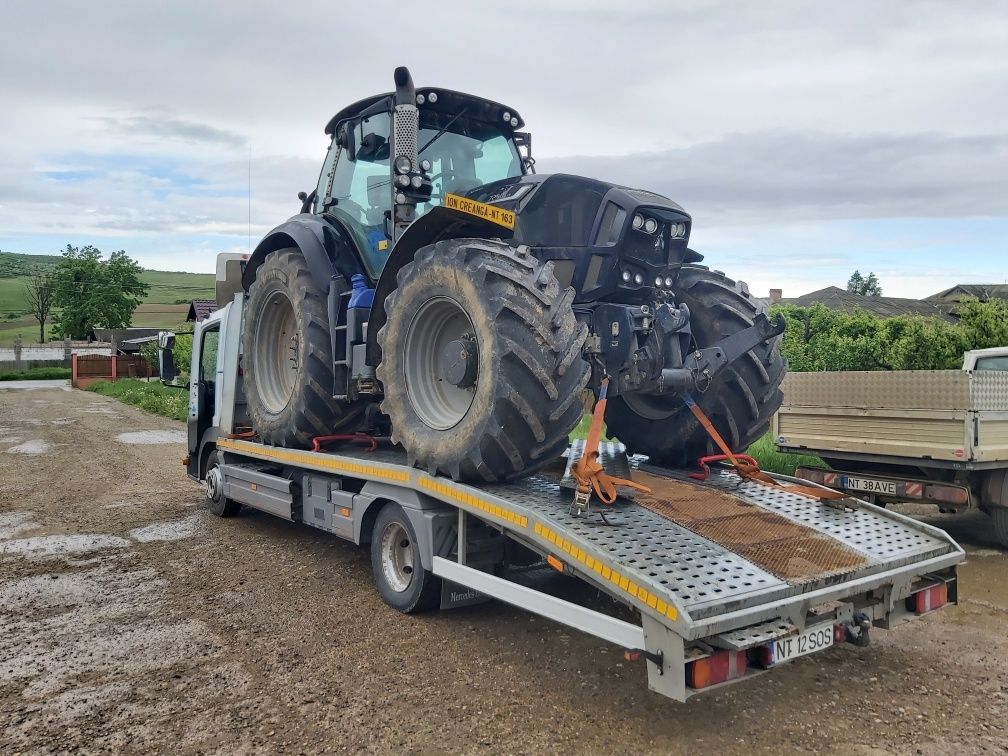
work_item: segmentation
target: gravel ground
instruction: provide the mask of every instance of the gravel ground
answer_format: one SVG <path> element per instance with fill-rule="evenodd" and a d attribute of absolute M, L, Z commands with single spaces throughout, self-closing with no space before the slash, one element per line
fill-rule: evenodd
<path fill-rule="evenodd" d="M 678 704 L 647 691 L 643 666 L 623 661 L 620 650 L 498 603 L 406 618 L 385 607 L 372 588 L 367 552 L 322 533 L 247 510 L 232 521 L 215 519 L 203 509 L 201 490 L 183 475 L 183 427 L 104 397 L 55 387 L 29 391 L 0 388 L 0 751 L 318 752 L 322 751 L 582 753 L 691 752 L 1008 753 L 1008 555 L 994 545 L 982 515 L 927 518 L 948 528 L 971 552 L 961 572 L 961 604 L 888 632 L 875 630 L 870 648 L 844 645 L 727 689 Z"/>

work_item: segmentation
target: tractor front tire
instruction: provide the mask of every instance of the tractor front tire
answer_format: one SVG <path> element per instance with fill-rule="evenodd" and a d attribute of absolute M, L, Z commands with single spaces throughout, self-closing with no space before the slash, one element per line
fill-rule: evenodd
<path fill-rule="evenodd" d="M 308 448 L 313 437 L 331 433 L 348 418 L 345 406 L 333 398 L 333 364 L 327 308 L 327 293 L 317 286 L 299 249 L 291 248 L 272 252 L 258 269 L 245 304 L 242 332 L 243 371 L 247 408 L 253 428 L 264 442 L 278 446 Z"/>
<path fill-rule="evenodd" d="M 582 393 L 591 371 L 581 354 L 588 328 L 576 320 L 571 306 L 575 291 L 559 287 L 551 262 L 540 262 L 526 251 L 495 240 L 452 239 L 424 247 L 398 273 L 397 288 L 385 301 L 387 321 L 377 335 L 383 358 L 376 371 L 385 389 L 382 409 L 391 420 L 393 440 L 405 447 L 410 463 L 434 474 L 440 472 L 458 480 L 481 482 L 507 481 L 531 474 L 563 453 L 570 432 L 582 418 Z"/>
<path fill-rule="evenodd" d="M 787 367 L 779 348 L 780 336 L 761 343 L 716 375 L 704 392 L 694 392 L 694 397 L 733 452 L 742 452 L 767 431 L 772 417 L 782 403 L 780 385 Z M 614 397 L 608 401 L 606 415 L 608 433 L 623 442 L 631 453 L 646 454 L 657 462 L 678 466 L 694 465 L 699 457 L 720 452 L 679 396 L 631 394 Z M 750 295 L 747 288 L 704 266 L 688 265 L 682 267 L 675 290 L 676 301 L 688 305 L 691 315 L 691 326 L 696 348 L 705 348 L 728 336 L 751 326 L 757 314 L 765 311 L 765 305 Z"/>

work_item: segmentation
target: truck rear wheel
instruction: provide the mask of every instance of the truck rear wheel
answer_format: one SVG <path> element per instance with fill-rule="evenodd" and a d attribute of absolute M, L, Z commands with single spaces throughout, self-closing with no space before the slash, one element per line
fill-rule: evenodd
<path fill-rule="evenodd" d="M 563 453 L 568 435 L 582 416 L 581 394 L 591 370 L 580 354 L 588 329 L 577 322 L 572 311 L 573 290 L 560 288 L 551 266 L 500 241 L 454 238 L 420 249 L 413 260 L 398 272 L 398 287 L 385 301 L 387 321 L 377 335 L 383 358 L 377 372 L 385 390 L 382 409 L 391 419 L 393 439 L 405 448 L 411 464 L 461 480 L 500 482 L 530 474 Z"/>
<path fill-rule="evenodd" d="M 400 505 L 386 504 L 376 518 L 371 537 L 371 561 L 374 580 L 379 593 L 388 605 L 401 612 L 408 614 L 434 608 L 440 601 L 440 580 L 422 566 L 419 546 L 411 522 Z"/>
<path fill-rule="evenodd" d="M 327 308 L 327 294 L 317 286 L 299 249 L 291 248 L 272 253 L 258 269 L 245 306 L 242 333 L 243 370 L 247 407 L 253 427 L 263 441 L 272 445 L 307 448 L 313 437 L 330 433 L 347 419 L 345 406 L 333 398 L 333 364 Z"/>
<path fill-rule="evenodd" d="M 733 451 L 742 452 L 768 430 L 772 416 L 781 405 L 783 397 L 779 387 L 787 368 L 779 351 L 779 337 L 756 347 L 716 376 L 705 392 L 697 392 L 694 397 Z M 609 399 L 606 415 L 608 433 L 623 442 L 631 452 L 646 454 L 657 461 L 678 466 L 694 464 L 699 457 L 720 452 L 678 396 L 627 394 Z M 691 328 L 697 348 L 705 348 L 727 336 L 752 326 L 756 314 L 765 311 L 765 305 L 751 296 L 745 289 L 722 274 L 697 265 L 685 265 L 681 270 L 675 290 L 676 301 L 688 305 L 691 315 Z"/>
<path fill-rule="evenodd" d="M 995 536 L 1001 546 L 1008 549 L 1008 507 L 1000 506 L 993 506 L 988 511 L 992 521 Z"/>

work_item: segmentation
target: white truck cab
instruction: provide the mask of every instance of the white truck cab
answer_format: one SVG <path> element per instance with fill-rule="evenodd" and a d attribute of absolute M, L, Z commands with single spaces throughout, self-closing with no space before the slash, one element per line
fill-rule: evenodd
<path fill-rule="evenodd" d="M 962 368 L 964 371 L 985 370 L 1008 370 L 1008 346 L 990 348 L 965 351 Z"/>

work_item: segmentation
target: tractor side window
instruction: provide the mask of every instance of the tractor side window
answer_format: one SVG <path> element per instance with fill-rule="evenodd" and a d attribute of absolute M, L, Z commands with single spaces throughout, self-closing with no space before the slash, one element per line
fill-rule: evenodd
<path fill-rule="evenodd" d="M 363 120 L 355 129 L 356 160 L 351 161 L 344 150 L 335 164 L 328 211 L 345 222 L 361 249 L 372 274 L 377 276 L 383 268 L 390 248 L 385 232 L 385 212 L 391 209 L 391 194 L 388 138 L 391 118 L 386 112 Z"/>
<path fill-rule="evenodd" d="M 316 189 L 315 212 L 318 213 L 322 211 L 323 203 L 327 195 L 330 177 L 332 173 L 333 165 L 336 156 L 339 151 L 339 146 L 335 143 L 335 136 L 331 143 L 323 165 Z"/>
<path fill-rule="evenodd" d="M 208 392 L 212 397 L 212 390 L 215 386 L 217 370 L 217 362 L 219 338 L 220 334 L 218 329 L 203 332 L 201 340 L 200 363 L 200 371 L 199 380 L 208 386 Z"/>

